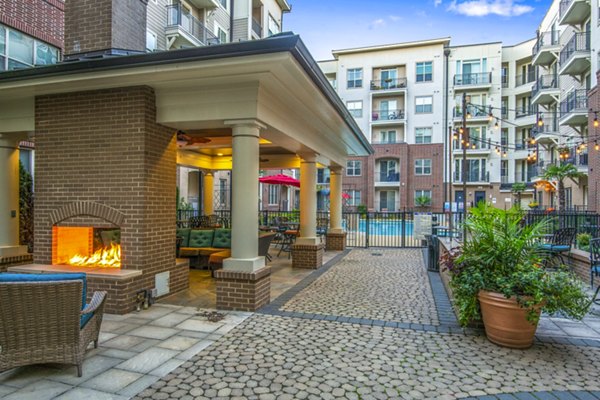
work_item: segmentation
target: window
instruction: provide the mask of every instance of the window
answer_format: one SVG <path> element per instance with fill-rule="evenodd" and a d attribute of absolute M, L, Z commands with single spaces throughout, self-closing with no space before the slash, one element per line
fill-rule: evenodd
<path fill-rule="evenodd" d="M 275 205 L 279 203 L 279 193 L 280 187 L 277 185 L 269 185 L 268 190 L 268 204 L 273 205 Z"/>
<path fill-rule="evenodd" d="M 430 159 L 416 159 L 415 162 L 415 175 L 431 175 L 432 164 L 432 160 Z"/>
<path fill-rule="evenodd" d="M 228 0 L 219 0 L 219 4 L 225 9 L 228 9 Z"/>
<path fill-rule="evenodd" d="M 215 22 L 215 31 L 218 38 L 219 39 L 219 43 L 223 44 L 228 42 L 228 36 L 226 30 L 221 27 L 220 25 Z"/>
<path fill-rule="evenodd" d="M 361 88 L 363 84 L 363 73 L 362 68 L 357 68 L 353 69 L 348 69 L 347 74 L 347 88 Z"/>
<path fill-rule="evenodd" d="M 419 82 L 430 82 L 433 80 L 432 77 L 432 62 L 430 61 L 428 62 L 420 62 L 416 63 L 416 81 Z"/>
<path fill-rule="evenodd" d="M 156 50 L 157 48 L 157 35 L 152 32 L 148 30 L 146 33 L 146 47 L 147 51 L 151 52 Z"/>
<path fill-rule="evenodd" d="M 432 196 L 432 191 L 430 190 L 415 190 L 415 205 L 420 205 L 431 204 Z M 429 199 L 426 202 L 425 199 Z"/>
<path fill-rule="evenodd" d="M 421 127 L 419 128 L 415 128 L 415 143 L 418 144 L 432 143 L 432 128 L 430 127 Z"/>
<path fill-rule="evenodd" d="M 361 118 L 363 115 L 363 105 L 362 101 L 348 101 L 347 103 L 347 107 L 350 112 L 351 115 L 356 118 Z"/>
<path fill-rule="evenodd" d="M 361 176 L 361 172 L 362 162 L 358 160 L 349 160 L 347 162 L 346 175 L 349 176 Z"/>
<path fill-rule="evenodd" d="M 326 184 L 330 183 L 330 170 L 321 168 L 317 170 L 317 183 L 320 184 Z"/>
<path fill-rule="evenodd" d="M 59 60 L 59 49 L 43 42 L 37 40 L 23 33 L 8 28 L 0 24 L 0 71 L 27 68 L 36 65 L 48 65 L 57 63 Z"/>
<path fill-rule="evenodd" d="M 380 130 L 380 143 L 384 144 L 388 143 L 386 144 L 396 143 L 396 132 L 395 130 L 391 130 L 387 131 L 386 130 L 382 130 L 381 132 Z"/>
<path fill-rule="evenodd" d="M 276 20 L 269 13 L 268 24 L 268 36 L 271 36 L 280 33 L 280 27 Z"/>
<path fill-rule="evenodd" d="M 349 206 L 357 206 L 361 204 L 361 192 L 357 190 L 347 190 L 346 193 L 349 197 L 347 198 L 346 203 Z"/>
<path fill-rule="evenodd" d="M 228 191 L 227 186 L 228 182 L 227 179 L 221 179 L 223 178 L 219 179 L 219 189 L 218 196 L 219 196 L 218 200 L 215 205 L 219 208 L 223 209 L 224 208 L 228 208 L 227 203 L 228 205 L 228 198 L 227 193 Z M 208 191 L 208 195 L 212 195 L 211 192 L 213 191 L 212 188 L 206 188 Z"/>
<path fill-rule="evenodd" d="M 396 192 L 394 191 L 381 191 L 379 195 L 379 211 L 392 211 L 392 212 L 396 211 L 396 200 L 395 202 Z"/>
<path fill-rule="evenodd" d="M 35 64 L 38 65 L 47 65 L 56 64 L 58 61 L 58 50 L 46 44 L 40 42 L 36 42 L 36 50 L 35 59 L 36 57 Z"/>
<path fill-rule="evenodd" d="M 416 104 L 415 113 L 432 113 L 432 106 L 433 100 L 432 96 L 420 96 L 422 97 L 417 97 L 415 98 Z"/>

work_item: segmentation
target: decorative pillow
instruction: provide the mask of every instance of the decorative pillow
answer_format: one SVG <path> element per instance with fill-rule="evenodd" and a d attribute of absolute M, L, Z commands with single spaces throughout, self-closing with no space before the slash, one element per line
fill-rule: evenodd
<path fill-rule="evenodd" d="M 193 229 L 195 230 L 191 230 L 189 240 L 189 247 L 195 248 L 204 247 L 210 247 L 213 240 L 213 230 L 197 230 Z"/>
<path fill-rule="evenodd" d="M 221 229 L 214 229 L 214 237 L 212 247 L 217 248 L 231 248 L 231 229 Z"/>
<path fill-rule="evenodd" d="M 176 236 L 184 238 L 181 244 L 181 247 L 189 247 L 189 241 L 191 228 L 177 228 L 176 232 Z"/>

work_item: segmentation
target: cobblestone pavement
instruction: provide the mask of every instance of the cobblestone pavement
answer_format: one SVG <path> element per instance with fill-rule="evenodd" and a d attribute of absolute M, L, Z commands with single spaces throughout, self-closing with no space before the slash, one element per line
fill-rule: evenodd
<path fill-rule="evenodd" d="M 280 309 L 284 311 L 331 315 L 420 324 L 439 325 L 438 315 L 421 252 L 413 249 L 398 249 L 388 250 L 362 249 L 353 251 L 327 272 Z"/>
<path fill-rule="evenodd" d="M 475 331 L 463 332 L 444 320 L 441 325 L 429 325 L 435 321 L 435 310 L 422 304 L 440 303 L 439 277 L 430 276 L 433 293 L 412 286 L 416 280 L 428 289 L 427 273 L 417 259 L 420 250 L 382 251 L 383 257 L 369 257 L 370 251 L 354 250 L 336 266 L 315 273 L 316 280 L 302 283 L 287 296 L 254 315 L 180 367 L 138 395 L 137 400 L 224 398 L 229 399 L 419 399 L 423 398 L 442 399 L 466 398 L 491 399 L 599 399 L 600 348 L 581 340 L 538 341 L 529 350 L 512 350 L 495 346 Z M 403 265 L 405 261 L 423 271 L 398 276 L 389 265 Z M 339 288 L 345 274 L 357 273 L 363 278 L 345 282 L 354 285 L 354 290 Z M 354 308 L 343 305 L 346 300 L 360 309 L 360 318 L 335 317 L 341 313 L 349 313 Z M 427 321 L 418 323 L 394 322 L 380 326 L 381 318 L 398 318 L 402 321 Z M 280 311 L 286 300 L 288 306 L 302 312 Z M 377 302 L 381 302 L 387 313 L 378 313 Z M 317 309 L 321 297 L 327 308 Z M 402 304 L 396 308 L 389 297 Z M 362 301 L 376 303 L 364 307 Z M 371 273 L 364 275 L 358 266 Z M 400 280 L 400 284 L 390 285 L 393 280 Z M 363 287 L 369 296 L 360 294 Z M 427 315 L 420 317 L 415 309 Z"/>
<path fill-rule="evenodd" d="M 501 393 L 558 390 L 599 390 L 600 349 L 551 344 L 537 344 L 531 349 L 523 351 L 500 348 L 487 341 L 484 337 L 446 334 L 343 323 L 262 315 L 255 315 L 170 375 L 140 394 L 138 399 L 198 398 L 301 399 L 339 398 L 358 399 L 417 399 L 424 398 L 447 399 Z"/>

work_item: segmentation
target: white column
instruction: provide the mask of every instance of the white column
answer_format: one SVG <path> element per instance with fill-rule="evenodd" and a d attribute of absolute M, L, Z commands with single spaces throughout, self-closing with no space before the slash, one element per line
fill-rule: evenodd
<path fill-rule="evenodd" d="M 232 125 L 232 205 L 231 209 L 232 219 L 232 237 L 231 258 L 224 260 L 223 269 L 244 272 L 253 272 L 265 266 L 265 258 L 258 256 L 258 248 L 259 226 L 258 222 L 259 172 L 259 138 L 260 130 L 267 127 L 254 120 L 242 120 L 238 121 L 226 121 L 225 125 Z"/>
<path fill-rule="evenodd" d="M 329 233 L 343 233 L 342 220 L 342 174 L 343 170 L 342 167 L 330 167 L 330 214 Z"/>
<path fill-rule="evenodd" d="M 317 191 L 316 187 L 317 179 L 317 174 L 316 159 L 314 155 L 301 155 L 302 160 L 300 167 L 300 236 L 295 243 L 300 244 L 308 244 L 312 245 L 320 243 L 320 239 L 317 238 L 316 230 L 317 208 Z"/>
<path fill-rule="evenodd" d="M 214 179 L 212 171 L 211 172 L 207 172 L 203 174 L 203 211 L 204 215 L 209 215 L 213 214 L 214 210 L 213 202 L 214 192 Z"/>
<path fill-rule="evenodd" d="M 19 153 L 18 144 L 21 137 L 14 134 L 0 134 L 0 257 L 9 257 L 27 254 L 27 246 L 19 246 Z"/>

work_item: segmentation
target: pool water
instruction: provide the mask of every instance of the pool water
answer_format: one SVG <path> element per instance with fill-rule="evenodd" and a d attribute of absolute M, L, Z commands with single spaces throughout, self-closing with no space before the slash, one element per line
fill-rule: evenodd
<path fill-rule="evenodd" d="M 387 221 L 383 220 L 369 220 L 369 234 L 372 235 L 395 236 L 402 236 L 403 220 L 391 220 Z M 360 219 L 358 225 L 358 229 L 354 228 L 352 222 L 348 228 L 345 220 L 344 222 L 344 228 L 349 231 L 357 231 L 361 233 L 366 233 L 367 221 L 364 219 Z M 413 221 L 404 221 L 404 236 L 410 236 L 413 234 Z"/>

